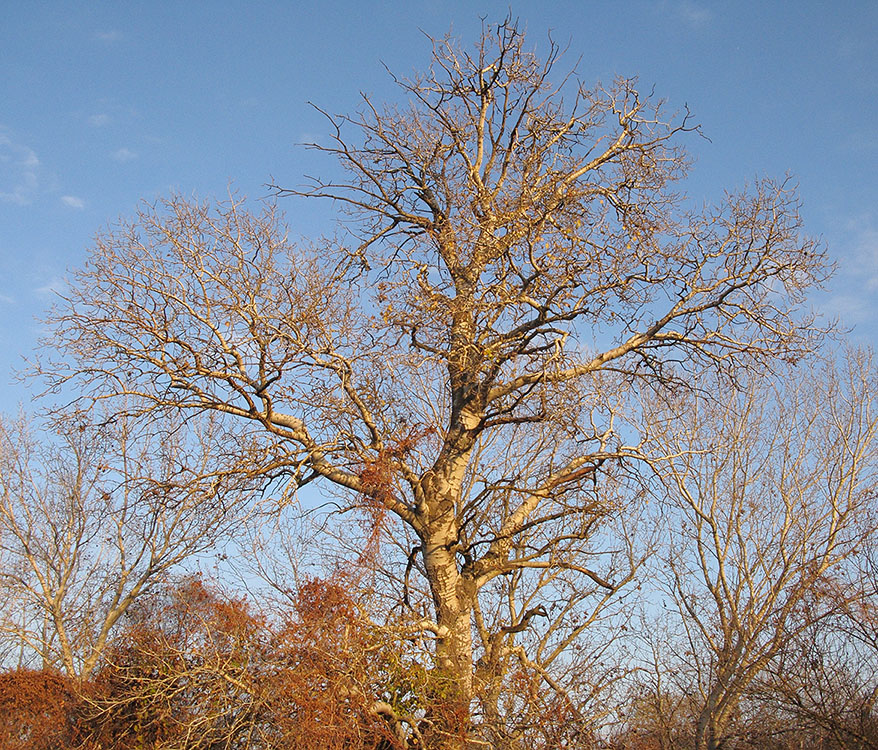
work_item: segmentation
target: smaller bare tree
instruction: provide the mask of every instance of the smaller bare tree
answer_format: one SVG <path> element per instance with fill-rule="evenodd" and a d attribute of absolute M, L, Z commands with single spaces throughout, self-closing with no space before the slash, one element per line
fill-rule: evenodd
<path fill-rule="evenodd" d="M 758 381 L 739 394 L 714 382 L 710 398 L 695 396 L 656 411 L 655 450 L 666 458 L 656 464 L 669 511 L 671 544 L 667 558 L 665 586 L 679 613 L 688 643 L 688 660 L 700 703 L 696 728 L 696 748 L 720 749 L 744 694 L 783 651 L 786 644 L 835 606 L 820 595 L 830 577 L 840 570 L 874 529 L 874 507 L 878 478 L 878 413 L 874 405 L 875 373 L 871 360 L 859 355 L 840 367 L 828 366 L 815 382 L 812 368 L 801 368 L 781 384 Z"/>
<path fill-rule="evenodd" d="M 829 616 L 813 623 L 785 646 L 780 656 L 756 686 L 761 699 L 797 726 L 807 728 L 816 735 L 827 736 L 841 750 L 878 750 L 878 611 L 878 550 L 873 537 L 862 545 L 846 570 L 825 582 L 819 594 L 831 608 Z"/>
<path fill-rule="evenodd" d="M 62 420 L 48 440 L 38 439 L 25 419 L 0 421 L 0 583 L 7 605 L 0 619 L 0 638 L 5 644 L 6 661 L 17 656 L 17 662 L 57 668 L 72 676 L 87 678 L 105 649 L 112 629 L 134 600 L 184 561 L 211 548 L 252 510 L 247 475 L 218 467 L 214 448 L 221 436 L 208 419 L 188 435 L 188 445 L 168 425 L 135 435 L 127 419 L 96 427 L 71 417 Z"/>

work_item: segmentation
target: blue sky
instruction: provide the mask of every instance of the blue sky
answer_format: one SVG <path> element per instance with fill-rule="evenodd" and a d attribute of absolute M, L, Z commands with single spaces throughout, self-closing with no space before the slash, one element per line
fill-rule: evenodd
<path fill-rule="evenodd" d="M 37 342 L 39 322 L 69 269 L 82 263 L 95 233 L 146 200 L 175 191 L 202 196 L 223 195 L 229 186 L 250 197 L 265 196 L 267 181 L 294 187 L 305 174 L 327 173 L 334 165 L 296 144 L 320 138 L 327 126 L 310 102 L 332 112 L 353 112 L 363 91 L 379 102 L 399 97 L 383 65 L 403 75 L 428 65 L 430 46 L 425 33 L 439 37 L 450 31 L 470 44 L 478 35 L 482 17 L 498 21 L 510 12 L 526 25 L 530 42 L 544 51 L 548 32 L 569 50 L 565 59 L 589 83 L 630 75 L 674 108 L 688 105 L 709 139 L 689 142 L 697 163 L 686 188 L 695 199 L 711 201 L 759 176 L 791 174 L 798 180 L 807 230 L 823 239 L 840 266 L 829 291 L 814 298 L 815 307 L 852 327 L 858 343 L 878 344 L 878 126 L 877 1 L 847 0 L 841 3 L 666 0 L 535 2 L 310 2 L 159 2 L 8 2 L 0 29 L 0 411 L 27 405 L 32 387 L 11 380 Z M 311 238 L 335 231 L 331 207 L 287 200 L 281 203 L 295 232 Z"/>

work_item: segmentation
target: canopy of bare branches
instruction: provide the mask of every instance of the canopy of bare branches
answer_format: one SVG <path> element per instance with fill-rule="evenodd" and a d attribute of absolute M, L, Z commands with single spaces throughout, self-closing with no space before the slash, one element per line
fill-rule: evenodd
<path fill-rule="evenodd" d="M 834 576 L 847 577 L 875 519 L 874 366 L 859 354 L 834 369 L 816 364 L 827 330 L 807 309 L 808 295 L 828 278 L 833 267 L 820 244 L 803 233 L 794 183 L 764 179 L 700 208 L 682 192 L 698 130 L 688 110 L 676 111 L 626 78 L 592 87 L 565 68 L 557 44 L 537 56 L 514 21 L 486 27 L 472 51 L 449 38 L 435 40 L 428 69 L 399 80 L 400 102 L 384 106 L 365 97 L 354 115 L 325 114 L 330 136 L 313 147 L 338 161 L 338 176 L 293 189 L 275 185 L 276 200 L 253 208 L 234 194 L 224 201 L 162 199 L 102 234 L 51 316 L 53 348 L 37 366 L 50 391 L 69 393 L 82 413 L 163 438 L 156 460 L 141 469 L 170 494 L 136 512 L 156 492 L 123 482 L 132 499 L 91 511 L 119 528 L 113 561 L 124 584 L 102 589 L 100 644 L 59 659 L 69 673 L 90 673 L 107 653 L 106 634 L 148 583 L 238 523 L 238 542 L 260 539 L 251 492 L 260 491 L 277 517 L 296 512 L 315 518 L 325 558 L 369 572 L 354 578 L 372 604 L 367 619 L 430 673 L 429 690 L 403 710 L 376 687 L 358 710 L 383 716 L 387 743 L 418 743 L 427 731 L 436 747 L 586 747 L 633 728 L 609 697 L 640 689 L 635 705 L 659 707 L 660 725 L 669 705 L 691 717 L 695 745 L 717 749 L 790 640 L 808 635 L 817 621 L 802 612 L 838 612 L 839 603 L 812 605 Z M 680 630 L 669 626 L 665 647 L 693 653 L 685 701 L 656 688 L 644 698 L 643 663 L 657 674 L 683 662 L 642 656 L 659 642 L 624 634 L 635 607 L 649 620 L 648 589 L 670 597 Z M 344 219 L 336 241 L 296 243 L 277 206 L 282 199 L 295 209 L 311 198 L 332 201 Z M 52 626 L 36 651 L 52 662 L 68 631 L 49 588 L 21 578 L 22 589 Z M 35 559 L 16 523 L 16 503 L 42 508 L 12 486 L 1 509 L 28 577 L 38 576 L 52 556 Z M 236 718 L 263 710 L 255 675 Z M 186 644 L 165 639 L 154 658 L 179 663 Z M 821 385 L 783 383 L 804 360 Z M 294 565 L 269 583 L 282 596 L 296 588 Z M 126 512 L 152 525 L 130 546 Z M 197 634 L 198 659 L 218 659 L 215 640 Z M 209 677 L 236 695 L 238 677 L 216 671 Z M 265 574 L 272 549 L 259 545 L 253 568 Z M 323 498 L 299 491 L 310 484 L 330 498 L 331 514 L 316 510 Z M 163 668 L 169 687 L 155 690 L 172 697 L 177 673 Z M 141 681 L 126 665 L 112 679 Z M 213 616 L 189 613 L 204 628 Z"/>

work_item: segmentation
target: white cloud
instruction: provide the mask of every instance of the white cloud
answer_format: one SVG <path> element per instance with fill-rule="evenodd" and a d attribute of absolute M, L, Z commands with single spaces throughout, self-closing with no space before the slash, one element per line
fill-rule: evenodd
<path fill-rule="evenodd" d="M 820 305 L 821 309 L 831 317 L 838 317 L 844 325 L 851 326 L 873 324 L 878 318 L 878 244 L 878 227 L 872 215 L 867 213 L 854 217 L 849 217 L 839 223 L 831 246 L 841 255 L 838 259 L 838 273 L 832 285 L 834 291 L 827 294 Z"/>
<path fill-rule="evenodd" d="M 39 183 L 38 174 L 40 162 L 35 152 L 29 147 L 19 143 L 15 143 L 5 132 L 0 131 L 0 201 L 24 205 L 29 204 L 37 191 Z"/>
<path fill-rule="evenodd" d="M 108 115 L 104 113 L 98 113 L 89 117 L 88 120 L 89 124 L 95 127 L 101 127 L 106 125 L 109 123 L 110 119 Z"/>
<path fill-rule="evenodd" d="M 819 309 L 830 320 L 838 320 L 843 328 L 865 323 L 871 320 L 874 312 L 869 304 L 865 302 L 861 294 L 833 294 L 820 301 Z"/>
<path fill-rule="evenodd" d="M 682 21 L 691 27 L 696 28 L 706 26 L 713 18 L 713 14 L 710 9 L 692 0 L 682 0 L 671 4 L 670 11 Z M 668 11 L 668 6 L 663 4 L 664 9 Z"/>
<path fill-rule="evenodd" d="M 111 153 L 111 158 L 119 162 L 126 162 L 137 158 L 137 153 L 131 150 L 126 147 L 122 147 Z"/>
<path fill-rule="evenodd" d="M 34 289 L 35 293 L 40 296 L 56 295 L 61 294 L 66 291 L 67 284 L 65 279 L 58 277 L 52 277 L 48 282 Z"/>
<path fill-rule="evenodd" d="M 70 195 L 61 196 L 61 200 L 66 206 L 80 210 L 85 208 L 85 204 L 84 200 L 78 197 Z"/>
<path fill-rule="evenodd" d="M 111 30 L 98 31 L 93 34 L 94 38 L 100 41 L 109 43 L 121 40 L 123 36 L 121 32 L 112 28 Z"/>
<path fill-rule="evenodd" d="M 0 293 L 0 303 L 7 304 L 14 304 L 15 300 L 11 297 L 7 295 Z"/>
<path fill-rule="evenodd" d="M 861 223 L 851 227 L 853 234 L 851 263 L 849 270 L 865 282 L 866 287 L 871 291 L 878 290 L 878 228 L 867 219 L 863 219 Z"/>

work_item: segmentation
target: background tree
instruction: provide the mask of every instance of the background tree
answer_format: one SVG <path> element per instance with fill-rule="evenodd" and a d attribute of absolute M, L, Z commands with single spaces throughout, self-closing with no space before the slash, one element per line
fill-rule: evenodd
<path fill-rule="evenodd" d="M 138 394 L 158 415 L 212 411 L 237 422 L 251 441 L 234 460 L 273 478 L 283 470 L 297 487 L 318 479 L 335 487 L 397 543 L 398 598 L 425 614 L 420 629 L 432 638 L 436 668 L 454 682 L 461 707 L 472 713 L 472 737 L 510 747 L 528 744 L 520 719 L 506 727 L 498 701 L 512 689 L 506 677 L 519 666 L 539 676 L 539 690 L 583 700 L 554 678 L 566 672 L 565 648 L 577 640 L 604 602 L 635 576 L 643 551 L 616 525 L 622 511 L 639 503 L 621 461 L 639 441 L 637 393 L 685 383 L 692 372 L 709 365 L 727 373 L 807 352 L 815 343 L 814 328 L 796 311 L 808 290 L 826 277 L 826 263 L 816 243 L 801 237 L 795 196 L 789 184 L 765 181 L 702 212 L 689 209 L 673 187 L 688 165 L 678 140 L 692 128 L 688 116 L 667 116 L 661 103 L 638 95 L 633 80 L 591 89 L 555 72 L 560 50 L 550 43 L 544 63 L 528 50 L 515 23 L 488 26 L 472 54 L 446 39 L 435 43 L 431 68 L 413 80 L 399 80 L 406 102 L 381 109 L 367 99 L 357 117 L 328 117 L 334 140 L 322 149 L 338 157 L 348 179 L 320 183 L 298 194 L 330 198 L 351 212 L 352 245 L 295 248 L 271 207 L 255 216 L 234 200 L 214 207 L 172 198 L 101 238 L 52 319 L 65 359 L 43 367 L 56 385 L 71 380 L 98 400 Z M 458 726 L 444 725 L 448 747 L 460 747 Z M 417 577 L 430 598 L 413 602 Z M 564 608 L 570 592 L 583 592 L 573 608 Z M 492 675 L 475 677 L 486 662 Z"/>
<path fill-rule="evenodd" d="M 815 595 L 819 597 L 826 616 L 810 623 L 787 642 L 779 656 L 761 677 L 754 691 L 778 715 L 799 726 L 826 737 L 828 742 L 839 748 L 878 748 L 878 676 L 878 609 L 876 605 L 876 550 L 874 534 L 862 542 L 847 566 L 822 583 Z M 874 507 L 870 521 L 874 523 Z"/>
<path fill-rule="evenodd" d="M 202 419 L 184 438 L 175 423 L 137 424 L 123 418 L 101 426 L 91 425 L 74 416 L 60 419 L 56 433 L 38 441 L 27 421 L 0 421 L 0 583 L 6 603 L 0 619 L 0 635 L 9 659 L 25 665 L 56 668 L 73 677 L 87 678 L 107 646 L 111 630 L 134 601 L 181 564 L 214 545 L 253 510 L 247 476 L 228 466 L 216 448 L 217 424 Z"/>
<path fill-rule="evenodd" d="M 93 735 L 104 745 L 116 747 L 156 747 L 179 746 L 201 748 L 246 746 L 243 738 L 259 733 L 259 696 L 249 687 L 249 677 L 263 666 L 269 636 L 264 621 L 250 613 L 243 601 L 227 601 L 194 578 L 174 586 L 163 587 L 144 597 L 130 610 L 125 627 L 106 654 L 95 676 L 96 689 L 89 718 Z"/>
<path fill-rule="evenodd" d="M 875 532 L 875 499 L 878 488 L 878 413 L 874 408 L 875 370 L 869 358 L 858 357 L 818 374 L 812 369 L 789 374 L 783 383 L 756 378 L 742 394 L 713 385 L 710 397 L 695 395 L 675 401 L 655 419 L 657 431 L 652 447 L 661 458 L 654 464 L 666 491 L 670 551 L 666 561 L 666 590 L 676 606 L 685 632 L 686 652 L 672 667 L 679 674 L 689 673 L 698 697 L 695 748 L 720 749 L 731 733 L 745 730 L 734 726 L 741 704 L 768 669 L 778 669 L 780 680 L 796 684 L 781 658 L 792 643 L 838 609 L 839 602 L 829 594 L 834 578 L 843 574 L 860 548 Z"/>
<path fill-rule="evenodd" d="M 636 634 L 636 656 L 632 659 L 638 667 L 626 684 L 628 691 L 618 710 L 618 723 L 608 731 L 608 746 L 614 750 L 676 750 L 680 748 L 693 748 L 695 717 L 697 713 L 696 691 L 687 680 L 692 676 L 683 667 L 687 661 L 681 652 L 679 635 L 676 631 L 676 623 L 663 611 L 643 613 L 632 627 Z M 657 603 L 650 597 L 642 603 L 649 609 L 655 608 Z"/>

